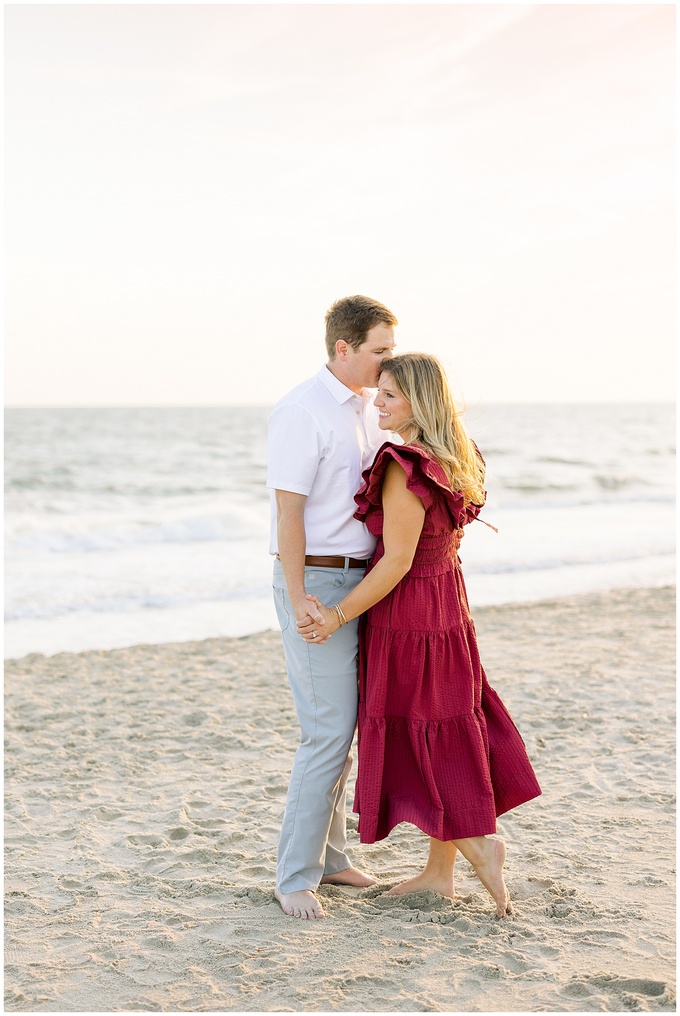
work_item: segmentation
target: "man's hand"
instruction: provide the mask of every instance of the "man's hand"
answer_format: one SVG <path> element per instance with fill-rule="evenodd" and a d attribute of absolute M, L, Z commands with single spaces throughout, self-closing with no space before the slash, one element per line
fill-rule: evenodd
<path fill-rule="evenodd" d="M 323 628 L 325 621 L 317 605 L 318 601 L 310 595 L 305 595 L 305 597 L 292 603 L 292 604 L 299 632 L 301 624 L 306 627 L 315 625 Z"/>
<path fill-rule="evenodd" d="M 329 609 L 315 596 L 308 594 L 307 600 L 312 602 L 311 610 L 321 617 L 320 623 L 316 618 L 306 617 L 297 621 L 298 631 L 308 643 L 316 645 L 324 644 L 340 626 L 339 619 L 336 612 Z"/>

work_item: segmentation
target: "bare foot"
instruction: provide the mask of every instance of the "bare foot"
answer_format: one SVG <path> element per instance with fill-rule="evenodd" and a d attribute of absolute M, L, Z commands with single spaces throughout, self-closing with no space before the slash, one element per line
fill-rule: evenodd
<path fill-rule="evenodd" d="M 399 895 L 430 890 L 442 896 L 452 899 L 461 899 L 460 895 L 455 892 L 453 876 L 448 878 L 444 875 L 439 876 L 422 872 L 420 874 L 397 885 L 387 891 L 385 895 Z"/>
<path fill-rule="evenodd" d="M 493 897 L 496 904 L 496 913 L 499 918 L 505 917 L 507 913 L 512 913 L 512 906 L 510 902 L 510 895 L 505 883 L 503 875 L 503 866 L 506 854 L 505 844 L 502 840 L 488 837 L 485 846 L 485 854 L 481 860 L 473 866 L 481 882 Z"/>
<path fill-rule="evenodd" d="M 286 894 L 280 892 L 276 889 L 275 894 L 285 914 L 298 918 L 307 919 L 323 918 L 326 916 L 316 896 L 309 889 Z"/>
<path fill-rule="evenodd" d="M 321 879 L 321 884 L 346 885 L 361 888 L 370 886 L 375 884 L 378 880 L 372 876 L 368 875 L 353 867 L 348 868 L 335 873 L 324 875 Z"/>

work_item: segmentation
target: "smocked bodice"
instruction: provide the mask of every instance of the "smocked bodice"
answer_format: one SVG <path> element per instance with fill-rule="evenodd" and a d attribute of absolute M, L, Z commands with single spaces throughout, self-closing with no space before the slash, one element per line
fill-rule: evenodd
<path fill-rule="evenodd" d="M 415 576 L 436 576 L 457 566 L 457 553 L 462 537 L 462 527 L 477 517 L 483 505 L 471 504 L 465 505 L 463 495 L 452 490 L 441 465 L 423 449 L 417 446 L 397 446 L 387 442 L 380 449 L 372 466 L 363 473 L 364 482 L 354 498 L 358 506 L 354 517 L 364 521 L 370 532 L 379 539 L 373 561 L 374 565 L 384 554 L 382 539 L 384 519 L 382 500 L 382 489 L 385 472 L 390 461 L 396 460 L 406 472 L 407 487 L 421 499 L 425 508 L 425 517 L 410 573 Z"/>

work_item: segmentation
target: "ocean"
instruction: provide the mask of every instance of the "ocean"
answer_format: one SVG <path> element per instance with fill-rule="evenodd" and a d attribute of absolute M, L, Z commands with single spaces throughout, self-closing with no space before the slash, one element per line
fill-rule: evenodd
<path fill-rule="evenodd" d="M 5 657 L 97 649 L 245 634 L 278 627 L 271 599 L 271 559 L 268 553 L 269 499 L 265 486 L 268 407 L 209 408 L 10 409 L 6 411 L 6 594 Z M 615 588 L 675 583 L 674 521 L 675 477 L 674 408 L 670 405 L 603 405 L 493 405 L 468 408 L 465 424 L 486 458 L 488 498 L 483 518 L 498 528 L 498 534 L 477 522 L 467 527 L 460 553 L 473 612 L 476 606 L 544 599 Z"/>

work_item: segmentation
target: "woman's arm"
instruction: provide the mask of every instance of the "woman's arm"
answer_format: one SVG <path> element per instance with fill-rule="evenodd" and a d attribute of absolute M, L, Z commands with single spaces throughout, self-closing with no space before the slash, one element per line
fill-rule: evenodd
<path fill-rule="evenodd" d="M 340 601 L 340 606 L 345 617 L 348 621 L 360 615 L 390 592 L 410 569 L 424 522 L 425 508 L 419 497 L 408 489 L 406 473 L 401 465 L 394 460 L 387 465 L 382 491 L 384 519 L 383 533 L 384 555 L 353 591 Z M 308 623 L 302 622 L 297 626 L 300 633 L 309 638 L 314 629 L 320 637 L 311 640 L 319 643 L 335 631 L 341 625 L 335 612 L 321 605 L 320 610 L 325 620 L 322 628 L 316 622 Z"/>

